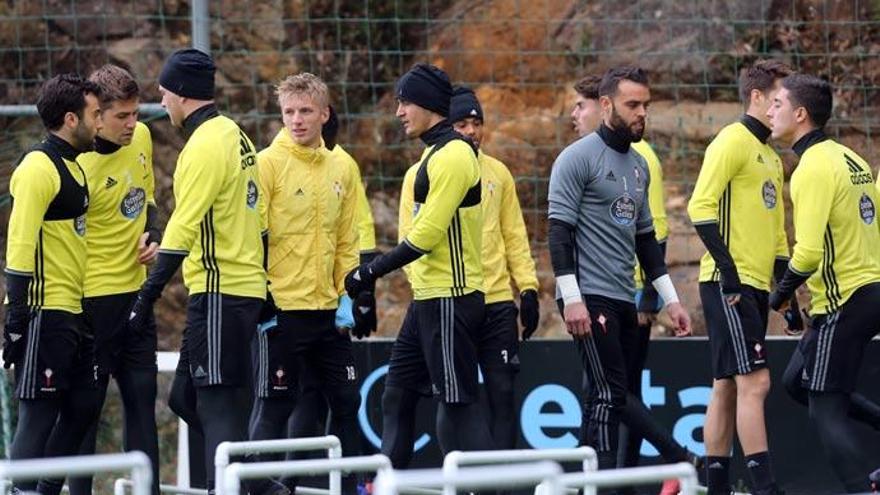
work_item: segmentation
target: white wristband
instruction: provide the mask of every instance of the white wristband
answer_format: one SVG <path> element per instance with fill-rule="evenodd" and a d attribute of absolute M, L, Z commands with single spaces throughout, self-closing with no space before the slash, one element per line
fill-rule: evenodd
<path fill-rule="evenodd" d="M 664 307 L 672 303 L 678 303 L 679 299 L 675 288 L 672 282 L 671 277 L 667 274 L 665 274 L 652 281 L 652 284 L 655 289 L 664 302 Z"/>
<path fill-rule="evenodd" d="M 569 274 L 567 275 L 563 275 L 556 278 L 557 287 L 562 298 L 564 305 L 568 305 L 574 303 L 582 301 L 582 298 L 579 286 L 576 278 L 574 274 Z"/>

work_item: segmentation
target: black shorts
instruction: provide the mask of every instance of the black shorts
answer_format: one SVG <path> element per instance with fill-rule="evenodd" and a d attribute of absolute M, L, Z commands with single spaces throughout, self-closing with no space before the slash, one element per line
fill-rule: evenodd
<path fill-rule="evenodd" d="M 731 378 L 736 375 L 745 375 L 768 366 L 766 352 L 765 339 L 768 321 L 768 292 L 745 285 L 742 286 L 740 302 L 732 306 L 728 305 L 722 295 L 719 282 L 700 282 L 700 293 L 709 339 L 713 377 L 717 379 Z"/>
<path fill-rule="evenodd" d="M 490 368 L 515 372 L 519 370 L 520 363 L 518 355 L 519 344 L 518 325 L 517 321 L 518 309 L 512 301 L 504 301 L 485 305 L 484 323 L 478 333 L 478 338 L 476 344 L 477 348 L 479 365 L 483 370 Z"/>
<path fill-rule="evenodd" d="M 19 399 L 31 399 L 54 398 L 63 393 L 80 389 L 95 388 L 97 379 L 94 363 L 94 339 L 83 331 L 83 322 L 82 315 L 58 310 L 37 310 L 29 322 L 26 352 L 19 362 L 15 362 L 16 394 Z"/>
<path fill-rule="evenodd" d="M 187 312 L 187 318 L 184 343 L 186 355 L 180 358 L 188 365 L 190 374 L 196 387 L 220 385 L 231 386 L 240 386 L 249 385 L 252 379 L 251 372 L 250 345 L 257 328 L 258 315 L 263 304 L 263 299 L 212 293 L 191 294 Z"/>
<path fill-rule="evenodd" d="M 839 392 L 852 393 L 855 388 L 865 349 L 870 341 L 880 330 L 880 283 L 873 283 L 861 287 L 835 312 L 814 317 L 811 330 L 805 334 L 799 347 L 803 354 L 804 361 L 801 379 L 804 387 L 811 391 L 824 392 Z"/>
<path fill-rule="evenodd" d="M 337 330 L 335 324 L 335 310 L 316 310 L 312 311 L 282 311 L 278 313 L 277 326 L 259 332 L 257 340 L 256 393 L 262 398 L 296 396 L 301 380 L 309 379 L 320 387 L 355 387 L 358 378 L 350 335 Z"/>
<path fill-rule="evenodd" d="M 83 298 L 83 314 L 86 331 L 95 337 L 95 361 L 98 373 L 104 375 L 118 372 L 123 369 L 157 369 L 156 359 L 157 341 L 155 322 L 151 311 L 142 330 L 138 332 L 127 332 L 127 323 L 131 308 L 137 297 L 137 292 Z"/>
<path fill-rule="evenodd" d="M 484 295 L 480 292 L 474 292 L 464 296 L 412 301 L 399 336 L 393 347 L 386 385 L 398 387 L 425 393 L 426 372 L 431 384 L 431 392 L 442 401 L 448 403 L 471 403 L 479 399 L 477 373 L 478 357 L 475 342 L 479 335 L 485 316 Z"/>

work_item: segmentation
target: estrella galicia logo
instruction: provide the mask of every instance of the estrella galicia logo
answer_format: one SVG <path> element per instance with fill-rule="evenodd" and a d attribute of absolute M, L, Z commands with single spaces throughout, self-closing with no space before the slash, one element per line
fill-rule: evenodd
<path fill-rule="evenodd" d="M 86 230 L 86 215 L 80 215 L 74 219 L 74 227 L 77 234 L 81 237 L 85 236 Z"/>
<path fill-rule="evenodd" d="M 762 190 L 763 201 L 767 209 L 774 209 L 777 203 L 777 190 L 775 185 L 771 180 L 767 180 L 764 184 Z"/>
<path fill-rule="evenodd" d="M 869 196 L 865 193 L 863 193 L 860 199 L 859 205 L 860 215 L 865 224 L 871 225 L 875 217 L 875 206 L 873 202 Z"/>
<path fill-rule="evenodd" d="M 146 197 L 145 190 L 141 188 L 132 187 L 122 200 L 120 207 L 120 212 L 125 218 L 134 219 L 138 217 L 145 206 Z"/>
<path fill-rule="evenodd" d="M 634 223 L 636 215 L 636 204 L 632 197 L 626 194 L 620 196 L 612 202 L 609 208 L 610 215 L 613 221 L 619 225 L 626 226 L 632 225 Z"/>
<path fill-rule="evenodd" d="M 257 186 L 253 180 L 249 180 L 247 186 L 247 208 L 254 209 L 257 203 L 258 197 L 259 195 Z"/>

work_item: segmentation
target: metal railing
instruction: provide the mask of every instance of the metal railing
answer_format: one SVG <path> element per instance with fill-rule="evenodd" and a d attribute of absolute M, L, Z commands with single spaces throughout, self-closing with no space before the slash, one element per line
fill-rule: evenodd
<path fill-rule="evenodd" d="M 380 472 L 375 479 L 373 485 L 373 495 L 396 495 L 409 492 L 412 488 L 437 488 L 454 491 L 458 489 L 476 490 L 517 488 L 527 486 L 539 486 L 540 495 L 562 495 L 562 486 L 558 481 L 562 473 L 562 468 L 556 463 L 549 460 L 532 463 L 464 468 L 451 475 L 440 469 L 399 471 L 395 470 Z"/>
<path fill-rule="evenodd" d="M 185 495 L 207 495 L 207 489 L 194 488 L 172 485 L 160 484 L 159 489 L 159 493 Z M 131 488 L 134 484 L 131 480 L 123 478 L 119 478 L 114 481 L 113 490 L 114 495 L 125 495 L 127 488 Z"/>
<path fill-rule="evenodd" d="M 300 451 L 321 450 L 327 450 L 328 459 L 340 459 L 342 455 L 340 440 L 334 434 L 321 437 L 233 442 L 223 442 L 219 444 L 215 452 L 214 462 L 215 466 L 215 481 L 218 495 L 226 495 L 224 486 L 221 482 L 224 478 L 224 472 L 230 464 L 230 457 L 234 455 L 265 453 L 284 453 Z M 339 470 L 330 470 L 329 475 L 329 493 L 338 495 L 341 491 L 341 474 Z"/>
<path fill-rule="evenodd" d="M 152 472 L 150 460 L 145 454 L 139 451 L 120 454 L 113 454 L 33 459 L 0 462 L 0 484 L 4 493 L 9 481 L 22 480 L 36 480 L 48 477 L 90 475 L 107 472 L 129 471 L 132 481 L 133 495 L 152 495 Z"/>
<path fill-rule="evenodd" d="M 597 456 L 595 450 L 586 446 L 570 449 L 529 449 L 477 451 L 452 451 L 445 456 L 442 469 L 445 474 L 453 478 L 458 471 L 460 466 L 467 465 L 502 464 L 521 462 L 553 461 L 562 462 L 569 462 L 580 461 L 584 472 L 594 471 L 598 470 Z M 455 495 L 455 489 L 451 487 L 444 491 L 444 495 Z"/>
<path fill-rule="evenodd" d="M 241 480 L 263 478 L 272 476 L 328 474 L 334 472 L 374 472 L 383 473 L 391 470 L 391 463 L 388 457 L 380 454 L 376 455 L 330 459 L 308 460 L 302 460 L 249 463 L 232 463 L 224 471 L 222 481 L 224 495 L 240 495 Z M 331 488 L 330 495 L 341 495 L 341 485 L 335 492 Z"/>
<path fill-rule="evenodd" d="M 680 483 L 680 495 L 696 495 L 698 482 L 696 468 L 691 464 L 682 462 L 675 464 L 605 470 L 583 473 L 571 473 L 560 476 L 558 482 L 564 488 L 584 488 L 584 495 L 596 495 L 596 488 L 632 486 L 661 482 L 668 479 L 678 479 Z"/>

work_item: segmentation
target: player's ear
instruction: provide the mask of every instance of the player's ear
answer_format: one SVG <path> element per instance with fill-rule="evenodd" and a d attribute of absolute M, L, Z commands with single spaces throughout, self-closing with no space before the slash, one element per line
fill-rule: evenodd
<path fill-rule="evenodd" d="M 798 123 L 803 123 L 807 121 L 809 117 L 808 113 L 805 107 L 801 106 L 796 108 L 794 112 L 795 121 Z"/>
<path fill-rule="evenodd" d="M 613 104 L 611 97 L 607 95 L 599 96 L 599 104 L 604 116 L 606 115 L 610 115 Z"/>

